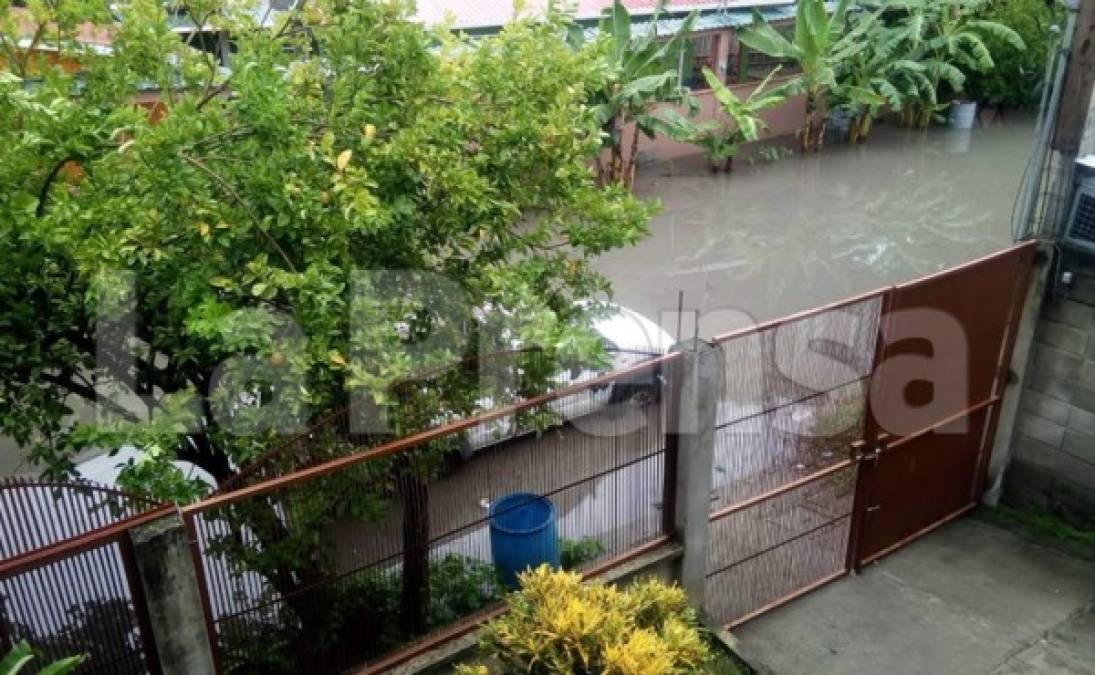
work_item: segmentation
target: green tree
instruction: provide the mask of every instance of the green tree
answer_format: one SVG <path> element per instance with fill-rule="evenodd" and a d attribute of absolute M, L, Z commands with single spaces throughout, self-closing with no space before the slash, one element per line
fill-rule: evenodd
<path fill-rule="evenodd" d="M 327 411 L 355 402 L 387 412 L 387 429 L 351 434 L 332 428 L 309 445 L 307 458 L 288 454 L 274 470 L 315 461 L 474 410 L 487 385 L 457 369 L 399 397 L 391 386 L 426 368 L 452 366 L 485 347 L 539 346 L 539 360 L 515 363 L 521 386 L 488 393 L 498 404 L 545 387 L 557 361 L 591 361 L 601 353 L 581 300 L 610 290 L 589 263 L 597 254 L 641 239 L 652 209 L 617 185 L 599 186 L 589 166 L 601 148 L 601 120 L 588 102 L 605 90 L 613 71 L 604 67 L 598 45 L 573 50 L 563 39 L 570 26 L 563 16 L 509 26 L 496 36 L 472 42 L 409 21 L 410 3 L 399 0 L 312 0 L 291 11 L 260 14 L 244 3 L 197 0 L 186 7 L 199 27 L 227 32 L 233 49 L 227 64 L 177 38 L 158 0 L 128 0 L 112 5 L 117 21 L 85 0 L 42 0 L 27 10 L 0 1 L 0 153 L 0 253 L 0 430 L 24 444 L 52 477 L 70 471 L 74 454 L 86 448 L 136 445 L 143 457 L 121 473 L 126 486 L 180 502 L 198 498 L 204 488 L 175 469 L 172 459 L 192 461 L 223 483 Z M 221 514 L 237 532 L 246 527 L 254 538 L 224 536 L 220 553 L 265 576 L 284 598 L 326 573 L 328 563 L 317 533 L 342 514 L 375 517 L 435 472 L 444 446 L 326 479 L 286 501 L 254 500 Z M 44 55 L 23 53 L 27 28 L 81 68 L 71 73 Z M 109 52 L 83 43 L 89 23 L 112 34 Z M 322 601 L 292 607 L 303 623 L 322 624 Z M 99 419 L 73 421 L 73 410 L 99 399 Z M 428 282 L 368 274 L 368 270 L 412 270 Z M 154 116 L 134 102 L 153 96 L 163 108 Z"/>

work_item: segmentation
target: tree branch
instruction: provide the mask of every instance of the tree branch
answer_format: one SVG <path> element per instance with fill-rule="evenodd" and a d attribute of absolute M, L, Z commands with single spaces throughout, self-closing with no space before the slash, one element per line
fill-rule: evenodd
<path fill-rule="evenodd" d="M 69 377 L 64 377 L 55 374 L 43 373 L 41 377 L 43 381 L 58 386 L 71 393 L 87 401 L 97 404 L 103 403 L 114 412 L 125 418 L 128 422 L 139 422 L 140 418 L 108 398 L 100 397 L 95 389 L 74 381 Z"/>
<path fill-rule="evenodd" d="M 36 218 L 40 218 L 45 215 L 46 205 L 49 191 L 53 183 L 64 167 L 69 162 L 80 158 L 71 154 L 67 155 L 55 164 L 47 176 L 39 191 L 39 196 L 38 203 L 35 214 Z"/>
<path fill-rule="evenodd" d="M 299 272 L 285 251 L 270 234 L 263 229 L 261 223 L 250 207 L 229 182 L 206 165 L 200 160 L 185 153 L 180 153 L 182 159 L 204 173 L 211 178 L 235 201 L 243 208 L 259 232 L 277 252 L 290 270 L 295 273 Z"/>

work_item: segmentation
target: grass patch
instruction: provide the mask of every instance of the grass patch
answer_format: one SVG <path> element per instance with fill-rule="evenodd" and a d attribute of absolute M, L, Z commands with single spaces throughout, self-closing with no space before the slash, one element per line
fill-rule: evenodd
<path fill-rule="evenodd" d="M 1026 509 L 1003 505 L 995 507 L 987 507 L 980 509 L 980 516 L 988 522 L 1014 530 L 1033 538 L 1088 558 L 1095 558 L 1095 521 L 1086 527 L 1067 520 L 1049 510 Z"/>

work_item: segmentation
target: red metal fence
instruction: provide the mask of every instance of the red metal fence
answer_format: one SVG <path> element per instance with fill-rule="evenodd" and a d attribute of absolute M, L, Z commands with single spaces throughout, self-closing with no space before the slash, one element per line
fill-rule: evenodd
<path fill-rule="evenodd" d="M 89 656 L 79 672 L 128 674 L 161 672 L 150 628 L 141 585 L 136 573 L 129 528 L 165 515 L 172 507 L 160 507 L 149 500 L 93 484 L 52 484 L 11 480 L 0 483 L 0 654 L 22 639 L 30 643 L 46 662 L 77 654 Z"/>
<path fill-rule="evenodd" d="M 183 510 L 193 537 L 220 666 L 224 671 L 291 670 L 324 673 L 371 665 L 392 665 L 421 648 L 410 643 L 470 627 L 498 605 L 505 589 L 492 564 L 487 504 L 509 493 L 525 492 L 547 497 L 554 505 L 565 565 L 581 569 L 622 560 L 670 537 L 663 505 L 674 501 L 666 479 L 666 399 L 660 387 L 674 356 L 670 355 L 421 433 L 220 494 Z M 445 453 L 465 458 L 424 469 L 420 464 Z M 299 438 L 291 444 L 294 452 L 310 456 Z M 638 381 L 650 388 L 636 397 Z"/>

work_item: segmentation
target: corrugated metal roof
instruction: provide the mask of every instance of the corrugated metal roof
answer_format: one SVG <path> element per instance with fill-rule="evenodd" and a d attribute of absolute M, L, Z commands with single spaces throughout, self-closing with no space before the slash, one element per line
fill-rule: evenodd
<path fill-rule="evenodd" d="M 428 24 L 436 24 L 451 19 L 453 28 L 469 30 L 497 28 L 515 19 L 511 0 L 418 0 L 416 19 Z M 723 12 L 745 11 L 748 15 L 753 7 L 793 6 L 794 0 L 667 0 L 667 12 L 682 14 L 697 10 L 708 16 Z M 613 5 L 613 0 L 578 0 L 571 4 L 578 19 L 595 19 Z M 658 0 L 621 0 L 635 19 L 653 14 L 658 5 Z M 550 0 L 527 0 L 522 17 L 541 17 L 548 7 Z"/>

